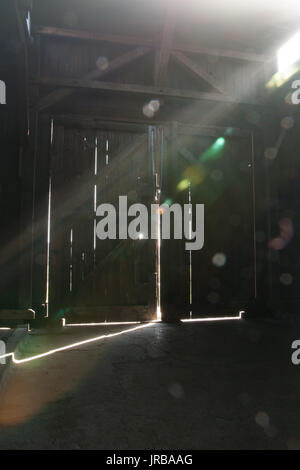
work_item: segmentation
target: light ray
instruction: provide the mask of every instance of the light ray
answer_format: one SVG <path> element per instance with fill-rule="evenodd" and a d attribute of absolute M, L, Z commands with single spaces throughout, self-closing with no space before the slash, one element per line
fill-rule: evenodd
<path fill-rule="evenodd" d="M 244 311 L 240 311 L 238 316 L 218 317 L 209 317 L 197 318 L 183 319 L 180 321 L 184 323 L 199 322 L 210 322 L 223 321 L 242 320 L 243 318 Z"/>
<path fill-rule="evenodd" d="M 141 324 L 141 322 L 140 321 L 124 322 L 105 322 L 97 323 L 93 322 L 89 323 L 66 323 L 65 319 L 63 317 L 63 326 L 66 327 L 80 327 L 99 326 L 106 326 L 125 325 L 134 325 Z"/>
<path fill-rule="evenodd" d="M 145 325 L 141 325 L 134 328 L 128 329 L 120 332 L 103 335 L 97 337 L 82 341 L 71 344 L 60 348 L 50 350 L 44 353 L 33 356 L 28 358 L 22 359 L 17 359 L 14 352 L 10 353 L 0 356 L 0 360 L 2 359 L 11 357 L 14 364 L 22 364 L 53 355 L 57 353 L 76 348 L 81 346 L 99 341 L 103 339 L 108 338 L 119 336 L 125 334 L 142 329 L 153 326 L 154 323 L 148 323 Z"/>

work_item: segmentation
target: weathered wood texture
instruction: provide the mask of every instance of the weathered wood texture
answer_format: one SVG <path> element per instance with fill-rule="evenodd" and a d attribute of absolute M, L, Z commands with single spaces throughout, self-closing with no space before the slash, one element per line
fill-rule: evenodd
<path fill-rule="evenodd" d="M 251 145 L 249 138 L 235 138 L 224 135 L 226 140 L 223 148 L 208 154 L 207 149 L 211 148 L 216 139 L 208 137 L 180 133 L 178 129 L 170 143 L 166 161 L 163 191 L 164 197 L 183 204 L 189 201 L 189 189 L 181 190 L 177 183 L 186 179 L 191 182 L 190 195 L 192 204 L 205 204 L 205 242 L 202 250 L 190 252 L 186 251 L 184 242 L 174 240 L 162 242 L 162 310 L 164 318 L 189 316 L 191 311 L 194 317 L 210 314 L 217 315 L 233 315 L 249 306 L 255 297 L 254 285 L 255 277 L 254 227 L 253 210 Z M 195 228 L 195 217 L 193 217 L 193 231 Z"/>
<path fill-rule="evenodd" d="M 153 196 L 150 184 L 148 145 L 147 134 L 137 134 L 126 132 L 89 129 L 80 129 L 55 125 L 51 164 L 52 197 L 51 208 L 50 288 L 50 315 L 60 315 L 70 309 L 94 307 L 94 320 L 100 321 L 104 310 L 109 315 L 115 305 L 113 319 L 123 319 L 121 306 L 128 306 L 126 312 L 130 312 L 130 306 L 143 306 L 148 310 L 148 305 L 152 305 L 155 294 L 150 286 L 152 278 L 149 244 L 148 240 L 99 240 L 96 236 L 95 228 L 99 220 L 96 216 L 95 210 L 100 203 L 111 203 L 118 209 L 119 195 L 127 196 L 129 204 L 136 202 L 143 202 L 149 205 Z"/>
<path fill-rule="evenodd" d="M 97 67 L 89 73 L 85 75 L 84 80 L 95 80 L 107 75 L 131 63 L 144 55 L 149 51 L 145 48 L 138 48 L 131 51 L 127 52 L 116 58 L 109 63 L 106 63 L 104 58 L 102 58 L 102 62 L 97 59 L 96 64 L 98 64 L 98 69 Z M 72 89 L 68 88 L 61 88 L 54 91 L 43 97 L 40 101 L 38 105 L 39 110 L 44 109 L 60 101 L 69 96 L 73 93 Z"/>
<path fill-rule="evenodd" d="M 174 240 L 174 231 L 171 231 L 171 240 L 162 240 L 161 245 L 161 305 L 162 315 L 164 320 L 173 320 L 187 316 L 190 310 L 189 285 L 189 253 L 185 251 L 185 240 Z M 180 144 L 178 130 L 178 125 L 174 124 L 170 137 L 165 146 L 166 150 L 162 168 L 162 185 L 161 189 L 162 193 L 161 203 L 167 201 L 169 205 L 175 203 L 182 205 L 189 203 L 188 192 L 177 192 L 177 186 L 184 177 L 184 173 L 187 163 L 180 155 L 178 151 Z"/>
<path fill-rule="evenodd" d="M 26 320 L 32 320 L 36 317 L 35 316 L 34 312 L 31 310 L 0 310 L 0 321 L 7 320 L 14 320 L 12 321 L 19 320 L 19 321 Z"/>
<path fill-rule="evenodd" d="M 266 199 L 267 211 L 260 210 L 261 216 L 260 224 L 258 228 L 260 237 L 264 234 L 265 238 L 259 245 L 259 299 L 261 304 L 267 304 L 268 309 L 281 315 L 284 319 L 289 312 L 299 316 L 300 294 L 300 283 L 299 278 L 300 268 L 299 245 L 299 216 L 300 212 L 299 195 L 300 170 L 298 145 L 300 125 L 298 120 L 289 118 L 282 121 L 280 126 L 277 116 L 269 116 L 268 126 L 265 127 L 264 142 L 264 147 L 267 151 L 264 160 L 267 183 L 263 195 Z M 281 247 L 277 245 L 281 239 Z"/>
<path fill-rule="evenodd" d="M 67 323 L 83 323 L 104 322 L 108 321 L 111 322 L 126 321 L 130 322 L 141 321 L 153 321 L 153 313 L 148 306 L 134 306 L 114 305 L 112 306 L 97 306 L 75 307 L 71 307 L 69 311 L 67 312 L 65 317 Z"/>
<path fill-rule="evenodd" d="M 32 240 L 33 245 L 32 252 L 32 306 L 40 312 L 44 311 L 41 307 L 46 301 L 47 273 L 47 240 L 48 218 L 49 193 L 50 173 L 51 132 L 51 120 L 48 119 L 40 122 L 38 129 L 38 137 L 36 142 L 37 148 L 36 150 L 37 154 L 35 171 L 34 200 L 34 214 Z"/>
<path fill-rule="evenodd" d="M 9 0 L 3 0 L 1 4 L 0 27 L 0 79 L 6 84 L 6 104 L 0 104 L 0 211 L 1 215 L 0 230 L 0 307 L 7 308 L 19 308 L 18 292 L 20 284 L 20 192 L 21 185 L 20 162 L 22 149 L 26 145 L 27 137 L 27 105 L 26 98 L 27 94 L 25 70 L 25 45 L 22 40 L 16 14 L 15 3 Z"/>
<path fill-rule="evenodd" d="M 111 107 L 116 107 L 113 97 L 117 92 L 122 94 L 130 93 L 168 97 L 173 100 L 177 98 L 248 103 L 257 103 L 261 101 L 263 94 L 264 67 L 261 63 L 237 61 L 221 55 L 213 60 L 207 54 L 183 53 L 176 50 L 172 55 L 170 47 L 172 24 L 169 24 L 158 52 L 142 46 L 135 49 L 127 45 L 102 42 L 98 43 L 75 41 L 67 37 L 42 36 L 41 45 L 40 77 L 38 81 L 42 95 L 39 103 L 40 109 L 53 108 L 61 101 L 66 106 L 72 105 L 72 101 L 67 98 L 72 92 L 79 96 L 83 90 L 86 97 L 91 92 L 97 96 L 103 90 L 109 92 Z M 117 106 L 122 109 L 123 96 L 120 96 Z"/>
<path fill-rule="evenodd" d="M 68 29 L 56 27 L 43 26 L 39 26 L 35 29 L 37 33 L 46 36 L 62 37 L 96 42 L 105 42 L 126 45 L 136 45 L 156 48 L 160 48 L 161 42 L 156 39 L 151 39 L 126 35 L 127 36 L 122 36 L 114 34 L 103 34 L 95 32 L 68 28 Z M 189 52 L 206 55 L 226 57 L 242 61 L 265 62 L 270 58 L 263 54 L 231 50 L 230 49 L 206 47 L 186 44 L 186 45 L 174 42 L 172 45 L 171 49 L 175 51 Z"/>

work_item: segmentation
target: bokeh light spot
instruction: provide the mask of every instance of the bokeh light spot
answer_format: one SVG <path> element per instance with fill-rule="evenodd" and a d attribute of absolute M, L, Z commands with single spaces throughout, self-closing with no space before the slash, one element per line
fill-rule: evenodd
<path fill-rule="evenodd" d="M 213 256 L 212 261 L 212 263 L 217 267 L 223 267 L 226 263 L 227 259 L 225 254 L 221 253 L 217 253 Z"/>
<path fill-rule="evenodd" d="M 160 107 L 160 101 L 158 100 L 151 100 L 148 105 L 151 110 L 155 113 L 159 111 Z"/>
<path fill-rule="evenodd" d="M 267 148 L 265 151 L 264 155 L 267 160 L 273 160 L 277 157 L 277 153 L 278 153 L 276 148 Z"/>
<path fill-rule="evenodd" d="M 293 282 L 293 276 L 289 273 L 282 273 L 280 277 L 280 281 L 283 285 L 288 286 L 290 286 Z"/>
<path fill-rule="evenodd" d="M 149 103 L 146 103 L 143 107 L 143 113 L 148 119 L 149 117 L 149 119 L 154 117 L 155 113 L 151 107 L 150 108 Z"/>
<path fill-rule="evenodd" d="M 173 200 L 170 198 L 168 198 L 168 200 L 167 198 L 163 204 L 165 206 L 169 206 L 169 207 L 173 204 Z"/>
<path fill-rule="evenodd" d="M 101 71 L 104 71 L 108 69 L 109 65 L 109 61 L 106 57 L 102 56 L 101 56 L 96 60 L 96 64 L 97 68 Z"/>
<path fill-rule="evenodd" d="M 189 188 L 190 184 L 190 181 L 188 179 L 184 179 L 179 183 L 178 183 L 177 187 L 178 191 L 183 191 Z"/>
<path fill-rule="evenodd" d="M 173 383 L 175 384 L 171 384 L 169 388 L 169 392 L 174 398 L 179 399 L 183 397 L 184 393 L 183 387 L 179 384 L 177 383 Z"/>
<path fill-rule="evenodd" d="M 265 428 L 269 427 L 270 423 L 270 419 L 267 413 L 262 411 L 260 411 L 256 414 L 255 419 L 256 424 L 257 424 L 263 428 Z"/>

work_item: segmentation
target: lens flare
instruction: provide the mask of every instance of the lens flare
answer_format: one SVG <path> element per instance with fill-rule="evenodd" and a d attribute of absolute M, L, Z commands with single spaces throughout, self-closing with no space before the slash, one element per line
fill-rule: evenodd
<path fill-rule="evenodd" d="M 204 163 L 211 160 L 215 160 L 221 157 L 222 153 L 223 150 L 226 143 L 226 139 L 223 137 L 219 137 L 208 149 L 204 151 L 204 152 L 200 157 L 200 163 Z"/>
<path fill-rule="evenodd" d="M 178 191 L 183 191 L 189 188 L 190 184 L 190 181 L 188 179 L 184 179 L 179 183 L 178 183 L 177 187 Z"/>

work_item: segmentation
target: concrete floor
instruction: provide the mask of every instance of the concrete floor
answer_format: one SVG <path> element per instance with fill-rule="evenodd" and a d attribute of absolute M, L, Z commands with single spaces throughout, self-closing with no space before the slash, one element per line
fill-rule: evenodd
<path fill-rule="evenodd" d="M 105 449 L 109 450 L 140 449 L 181 450 L 204 449 L 300 449 L 300 367 L 291 365 L 291 342 L 300 338 L 300 327 L 264 322 L 236 321 L 232 322 L 181 324 L 155 324 L 148 328 L 92 343 L 25 364 L 13 366 L 0 398 L 0 449 Z M 103 334 L 133 327 L 66 328 L 60 333 L 48 335 L 41 331 L 33 331 L 23 357 Z"/>

